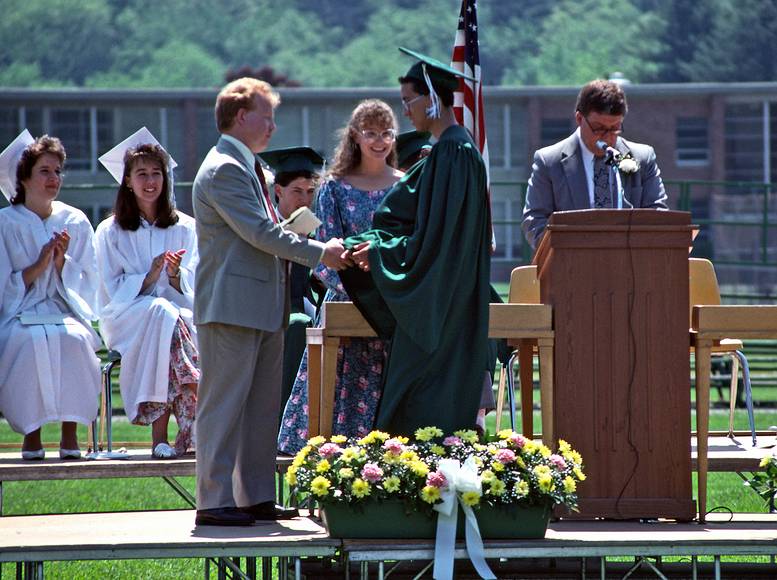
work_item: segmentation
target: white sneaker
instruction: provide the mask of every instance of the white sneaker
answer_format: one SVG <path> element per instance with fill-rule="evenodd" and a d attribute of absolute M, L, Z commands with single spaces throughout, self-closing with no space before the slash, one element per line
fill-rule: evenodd
<path fill-rule="evenodd" d="M 177 457 L 175 450 L 168 444 L 163 442 L 158 444 L 153 448 L 152 453 L 152 457 L 156 459 L 172 459 Z"/>

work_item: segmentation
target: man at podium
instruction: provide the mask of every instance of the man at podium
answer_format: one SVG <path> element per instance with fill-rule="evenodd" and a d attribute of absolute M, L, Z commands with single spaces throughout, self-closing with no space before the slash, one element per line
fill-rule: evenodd
<path fill-rule="evenodd" d="M 587 83 L 578 94 L 575 113 L 576 131 L 564 140 L 535 152 L 532 170 L 527 189 L 522 228 L 529 244 L 536 249 L 543 235 L 550 215 L 557 211 L 597 208 L 648 208 L 667 209 L 667 198 L 653 148 L 648 145 L 628 141 L 622 138 L 623 122 L 628 109 L 625 94 L 620 85 L 614 82 L 598 79 Z"/>

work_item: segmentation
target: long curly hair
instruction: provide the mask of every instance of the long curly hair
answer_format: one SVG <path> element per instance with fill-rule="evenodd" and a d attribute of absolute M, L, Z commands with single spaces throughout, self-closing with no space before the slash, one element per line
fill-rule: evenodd
<path fill-rule="evenodd" d="M 333 162 L 329 172 L 332 177 L 340 178 L 351 173 L 361 162 L 361 151 L 355 139 L 357 132 L 368 126 L 381 130 L 392 129 L 397 132 L 398 125 L 396 117 L 390 106 L 382 100 L 374 99 L 369 99 L 360 102 L 353 111 L 348 123 L 340 132 L 340 140 L 335 152 Z M 386 159 L 386 163 L 393 167 L 397 166 L 396 140 L 392 145 L 391 151 Z"/>

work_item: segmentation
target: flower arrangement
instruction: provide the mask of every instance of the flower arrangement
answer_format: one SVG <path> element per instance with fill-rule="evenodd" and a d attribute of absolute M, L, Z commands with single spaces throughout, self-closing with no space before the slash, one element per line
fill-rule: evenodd
<path fill-rule="evenodd" d="M 571 509 L 576 508 L 578 483 L 584 480 L 581 456 L 564 441 L 559 441 L 558 453 L 554 453 L 547 447 L 510 430 L 503 430 L 482 443 L 474 430 L 462 430 L 446 437 L 436 426 L 416 430 L 414 441 L 375 430 L 359 440 L 335 435 L 329 441 L 320 436 L 311 438 L 294 459 L 286 475 L 287 482 L 299 493 L 309 496 L 324 506 L 334 503 L 348 503 L 355 507 L 368 501 L 402 500 L 409 509 L 430 512 L 435 504 L 441 503 L 449 482 L 439 467 L 440 461 L 447 459 L 476 465 L 480 490 L 461 491 L 459 498 L 463 504 L 474 507 L 485 505 L 497 507 L 519 503 L 530 505 L 564 504 Z"/>
<path fill-rule="evenodd" d="M 774 454 L 763 457 L 758 466 L 764 471 L 754 472 L 750 479 L 745 481 L 745 485 L 750 487 L 767 502 L 777 501 L 777 456 Z"/>

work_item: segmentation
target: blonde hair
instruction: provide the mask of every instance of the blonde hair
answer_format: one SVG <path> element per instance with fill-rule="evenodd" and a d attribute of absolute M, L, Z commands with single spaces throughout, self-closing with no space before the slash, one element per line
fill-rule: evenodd
<path fill-rule="evenodd" d="M 359 103 L 352 113 L 348 123 L 340 132 L 340 141 L 335 151 L 334 158 L 330 171 L 331 177 L 340 178 L 351 173 L 361 163 L 361 150 L 355 140 L 356 133 L 368 125 L 397 130 L 397 119 L 391 107 L 382 100 L 374 99 L 368 99 Z M 397 162 L 396 141 L 393 142 L 390 154 L 386 159 L 386 164 L 396 168 Z"/>
<path fill-rule="evenodd" d="M 243 77 L 230 82 L 222 88 L 217 97 L 215 107 L 215 114 L 218 130 L 222 132 L 231 129 L 239 109 L 254 109 L 254 98 L 258 95 L 263 95 L 274 109 L 280 102 L 280 97 L 270 84 L 264 81 L 249 77 Z"/>

